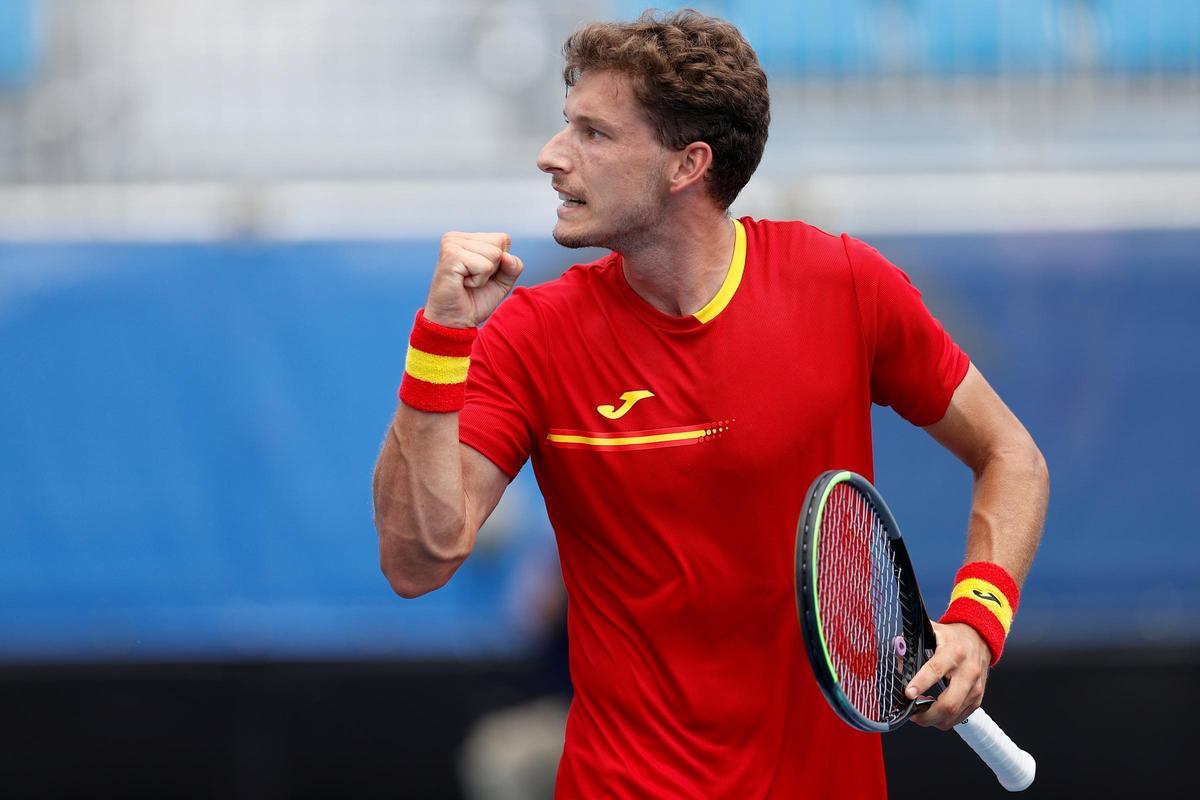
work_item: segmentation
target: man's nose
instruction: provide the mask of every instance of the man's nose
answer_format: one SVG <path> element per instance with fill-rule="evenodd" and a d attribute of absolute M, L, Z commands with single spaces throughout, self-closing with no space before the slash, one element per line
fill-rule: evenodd
<path fill-rule="evenodd" d="M 569 168 L 569 161 L 566 156 L 562 144 L 562 138 L 566 132 L 565 128 L 553 136 L 542 148 L 537 158 L 537 166 L 542 172 L 553 173 L 567 172 Z"/>

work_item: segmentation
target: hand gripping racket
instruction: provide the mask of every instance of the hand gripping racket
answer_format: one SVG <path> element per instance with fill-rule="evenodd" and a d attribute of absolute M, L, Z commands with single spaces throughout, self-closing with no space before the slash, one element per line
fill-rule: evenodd
<path fill-rule="evenodd" d="M 904 693 L 908 683 L 933 654 L 936 640 L 898 525 L 879 492 L 863 477 L 850 471 L 828 471 L 819 476 L 809 489 L 799 519 L 796 548 L 796 593 L 803 640 L 819 686 L 834 711 L 850 726 L 868 732 L 894 731 L 930 701 L 909 700 Z M 1017 792 L 1028 787 L 1034 779 L 1035 761 L 1029 753 L 1019 749 L 980 707 L 954 729 L 994 771 L 1004 789 Z"/>

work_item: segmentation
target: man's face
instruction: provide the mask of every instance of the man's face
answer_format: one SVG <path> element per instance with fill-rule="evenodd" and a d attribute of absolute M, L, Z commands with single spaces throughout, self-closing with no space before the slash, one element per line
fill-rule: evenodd
<path fill-rule="evenodd" d="M 628 76 L 610 70 L 583 74 L 568 93 L 564 110 L 567 125 L 544 146 L 537 160 L 539 169 L 552 175 L 552 185 L 563 201 L 557 210 L 558 220 L 552 233 L 557 243 L 569 247 L 605 247 L 620 251 L 635 247 L 650 238 L 666 212 L 669 150 L 662 146 L 637 102 Z"/>

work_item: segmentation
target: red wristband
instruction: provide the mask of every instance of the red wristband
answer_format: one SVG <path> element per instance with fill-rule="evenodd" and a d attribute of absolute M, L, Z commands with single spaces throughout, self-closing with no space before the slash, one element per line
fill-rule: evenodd
<path fill-rule="evenodd" d="M 972 562 L 962 567 L 955 576 L 955 584 L 947 610 L 939 621 L 943 624 L 954 623 L 965 623 L 975 629 L 987 643 L 992 654 L 991 665 L 995 664 L 999 659 L 1019 603 L 1019 591 L 1015 581 L 1008 572 L 998 565 L 990 562 Z"/>
<path fill-rule="evenodd" d="M 406 368 L 398 394 L 401 401 L 412 408 L 433 412 L 453 412 L 461 410 L 465 404 L 465 389 L 472 345 L 477 335 L 476 328 L 449 328 L 425 319 L 423 310 L 418 310 L 407 353 Z"/>

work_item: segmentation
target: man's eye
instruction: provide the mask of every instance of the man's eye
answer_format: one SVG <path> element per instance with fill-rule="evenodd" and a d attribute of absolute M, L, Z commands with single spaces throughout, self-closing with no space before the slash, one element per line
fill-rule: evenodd
<path fill-rule="evenodd" d="M 589 127 L 586 131 L 586 135 L 590 138 L 602 138 L 605 134 L 593 128 Z"/>

